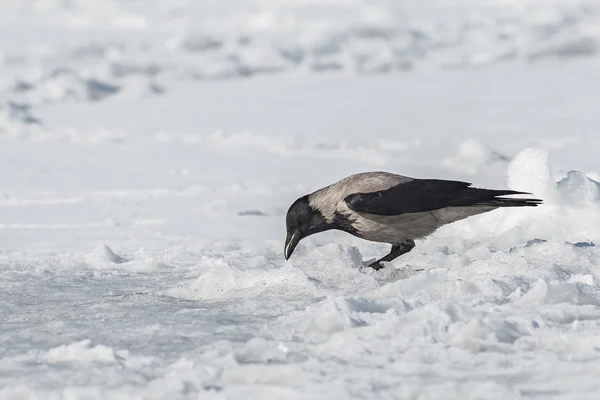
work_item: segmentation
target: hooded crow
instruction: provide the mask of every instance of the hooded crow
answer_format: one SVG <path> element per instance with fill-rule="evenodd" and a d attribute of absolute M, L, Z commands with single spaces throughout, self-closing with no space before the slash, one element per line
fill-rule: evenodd
<path fill-rule="evenodd" d="M 503 207 L 537 206 L 543 200 L 527 198 L 505 198 L 501 196 L 531 193 L 508 190 L 497 190 L 474 188 L 470 183 L 458 181 L 431 179 L 418 179 L 385 172 L 367 172 L 353 175 L 297 199 L 290 207 L 286 216 L 286 226 L 287 234 L 284 250 L 285 260 L 289 259 L 300 240 L 313 234 L 333 229 L 344 231 L 364 240 L 392 244 L 390 253 L 368 266 L 377 270 L 383 267 L 382 262 L 390 262 L 400 256 L 411 251 L 415 246 L 414 240 L 424 238 L 444 225 Z"/>

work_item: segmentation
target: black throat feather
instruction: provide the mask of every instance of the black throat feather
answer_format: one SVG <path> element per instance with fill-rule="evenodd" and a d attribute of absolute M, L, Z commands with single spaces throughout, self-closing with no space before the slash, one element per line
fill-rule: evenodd
<path fill-rule="evenodd" d="M 340 213 L 336 212 L 335 211 L 333 221 L 330 223 L 331 229 L 336 229 L 344 231 L 360 238 L 359 232 L 348 217 Z"/>

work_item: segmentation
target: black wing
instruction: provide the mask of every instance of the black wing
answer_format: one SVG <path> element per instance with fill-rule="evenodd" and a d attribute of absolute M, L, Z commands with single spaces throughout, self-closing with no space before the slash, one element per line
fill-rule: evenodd
<path fill-rule="evenodd" d="M 536 199 L 506 199 L 497 197 L 516 194 L 531 194 L 527 193 L 509 190 L 496 190 L 473 188 L 470 183 L 458 181 L 427 179 L 415 179 L 395 186 L 386 190 L 368 193 L 358 193 L 347 196 L 344 200 L 352 211 L 380 215 L 396 215 L 423 212 L 449 207 L 482 205 L 483 206 L 505 207 L 536 206 L 543 201 Z"/>

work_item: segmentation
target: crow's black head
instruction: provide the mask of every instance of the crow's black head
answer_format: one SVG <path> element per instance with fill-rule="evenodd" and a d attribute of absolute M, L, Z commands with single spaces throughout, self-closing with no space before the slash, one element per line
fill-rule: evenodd
<path fill-rule="evenodd" d="M 286 227 L 287 235 L 284 250 L 284 254 L 286 261 L 290 257 L 300 240 L 310 235 L 333 228 L 327 222 L 323 215 L 319 211 L 312 208 L 309 203 L 308 194 L 296 200 L 290 207 L 286 216 Z"/>

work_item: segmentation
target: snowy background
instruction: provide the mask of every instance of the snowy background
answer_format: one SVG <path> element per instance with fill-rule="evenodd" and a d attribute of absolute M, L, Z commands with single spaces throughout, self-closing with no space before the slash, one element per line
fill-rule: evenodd
<path fill-rule="evenodd" d="M 516 0 L 172 0 L 4 0 L 0 8 L 0 399 L 511 399 L 515 398 L 600 399 L 600 236 L 600 1 Z M 479 186 L 530 191 L 546 202 L 536 209 L 499 210 L 442 228 L 384 271 L 363 271 L 361 263 L 386 254 L 387 246 L 359 241 L 341 232 L 326 232 L 302 241 L 290 261 L 283 261 L 284 214 L 295 198 L 358 171 L 383 170 L 418 177 L 462 179 Z"/>

